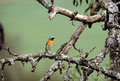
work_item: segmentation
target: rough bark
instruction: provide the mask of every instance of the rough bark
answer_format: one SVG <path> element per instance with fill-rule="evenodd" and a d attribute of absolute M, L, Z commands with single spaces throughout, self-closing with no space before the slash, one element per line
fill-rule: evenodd
<path fill-rule="evenodd" d="M 22 63 L 26 62 L 30 62 L 32 66 L 32 70 L 35 69 L 33 70 L 37 69 L 35 68 L 37 65 L 35 59 L 36 58 L 47 58 L 57 60 L 51 67 L 52 68 L 48 70 L 47 75 L 46 74 L 43 78 L 42 77 L 40 81 L 48 81 L 46 80 L 50 79 L 51 75 L 56 71 L 56 68 L 59 68 L 59 60 L 62 61 L 63 61 L 74 64 L 79 65 L 85 66 L 90 68 L 98 72 L 100 72 L 104 74 L 104 75 L 117 80 L 120 80 L 120 74 L 119 72 L 111 71 L 113 70 L 108 70 L 103 67 L 99 67 L 98 64 L 97 66 L 95 62 L 88 60 L 84 57 L 78 58 L 67 56 L 63 54 L 49 53 L 40 51 L 40 52 L 29 54 L 22 54 L 11 58 L 1 59 L 0 62 L 2 71 L 4 71 L 5 66 L 8 64 L 9 66 L 13 65 L 16 61 L 18 61 Z M 3 78 L 3 73 L 2 76 Z"/>
<path fill-rule="evenodd" d="M 68 62 L 68 67 L 65 73 L 65 77 L 68 76 L 68 81 L 71 80 L 75 81 L 74 80 L 70 75 L 69 69 L 71 68 L 70 65 L 71 64 L 75 64 L 78 72 L 80 75 L 80 70 L 78 66 L 84 66 L 81 68 L 83 71 L 83 80 L 81 81 L 86 81 L 88 77 L 94 70 L 105 75 L 106 76 L 111 78 L 111 81 L 120 81 L 120 40 L 120 18 L 119 19 L 120 14 L 119 10 L 120 10 L 118 6 L 120 5 L 120 1 L 119 3 L 118 0 L 96 0 L 94 5 L 92 8 L 89 16 L 81 15 L 76 12 L 73 12 L 69 10 L 59 7 L 54 5 L 54 0 L 51 0 L 51 3 L 49 3 L 45 0 L 37 0 L 38 2 L 46 8 L 48 9 L 48 12 L 52 12 L 51 13 L 49 17 L 51 20 L 58 14 L 64 15 L 65 16 L 71 18 L 72 22 L 75 20 L 80 21 L 82 21 L 82 23 L 78 28 L 73 34 L 68 42 L 62 45 L 59 50 L 55 53 L 38 52 L 38 53 L 22 55 L 18 55 L 14 53 L 11 53 L 9 49 L 6 50 L 10 53 L 9 54 L 16 56 L 12 58 L 2 59 L 0 60 L 2 72 L 1 71 L 1 75 L 4 79 L 3 71 L 6 64 L 10 65 L 14 64 L 15 61 L 19 61 L 23 63 L 26 62 L 30 62 L 32 66 L 32 72 L 34 72 L 36 68 L 37 64 L 42 58 L 47 58 L 56 60 L 55 61 L 55 62 L 50 68 L 46 74 L 39 80 L 41 81 L 45 81 L 49 80 L 53 73 L 59 69 L 61 73 L 62 68 L 61 64 L 63 60 L 64 61 Z M 80 50 L 75 47 L 75 44 L 81 34 L 88 24 L 89 28 L 91 28 L 92 24 L 96 22 L 101 22 L 99 21 L 104 21 L 103 29 L 106 30 L 108 30 L 108 36 L 105 42 L 105 46 L 104 47 L 98 55 L 90 60 L 87 59 L 89 53 L 85 53 L 87 54 L 78 58 L 66 56 L 71 48 L 72 48 L 72 45 L 77 51 L 81 52 Z M 108 70 L 103 67 L 99 67 L 99 65 L 104 59 L 108 52 L 110 52 L 110 70 Z M 104 11 L 104 13 L 98 14 L 97 15 L 98 11 L 102 8 Z M 36 61 L 35 58 L 38 58 Z"/>
<path fill-rule="evenodd" d="M 119 24 L 118 21 L 119 23 L 118 17 L 118 13 L 115 13 L 119 11 L 118 8 L 118 6 L 116 4 L 117 0 L 115 1 L 116 0 L 111 1 L 113 0 L 108 0 L 107 4 L 110 4 L 106 6 L 107 10 L 107 20 L 105 24 L 106 24 L 106 29 L 107 27 L 109 31 L 108 36 L 106 43 L 106 45 L 109 49 L 110 53 L 110 69 L 117 72 L 120 72 L 120 54 L 119 56 L 120 50 L 120 33 L 119 29 L 111 28 L 110 28 L 108 24 L 114 24 L 112 25 Z M 117 80 L 111 79 L 111 81 L 120 81 L 120 80 Z"/>

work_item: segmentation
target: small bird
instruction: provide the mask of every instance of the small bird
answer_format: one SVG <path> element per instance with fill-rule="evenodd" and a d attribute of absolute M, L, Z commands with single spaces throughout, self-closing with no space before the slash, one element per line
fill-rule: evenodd
<path fill-rule="evenodd" d="M 54 41 L 53 40 L 55 39 L 52 35 L 48 40 L 46 44 L 45 51 L 45 52 L 49 52 L 47 51 L 50 50 L 52 48 Z"/>

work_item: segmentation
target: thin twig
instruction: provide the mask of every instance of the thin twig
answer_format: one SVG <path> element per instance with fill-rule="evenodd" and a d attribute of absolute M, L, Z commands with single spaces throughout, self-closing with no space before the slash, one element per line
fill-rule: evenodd
<path fill-rule="evenodd" d="M 56 53 L 60 54 L 64 48 L 66 46 L 67 42 L 63 44 L 62 44 L 58 50 L 57 49 Z"/>
<path fill-rule="evenodd" d="M 15 53 L 13 53 L 10 51 L 10 47 L 6 48 L 3 48 L 8 51 L 9 54 L 15 56 L 19 56 Z"/>
<path fill-rule="evenodd" d="M 89 57 L 87 56 L 97 47 L 93 47 L 90 51 L 86 52 L 85 58 Z"/>
<path fill-rule="evenodd" d="M 77 64 L 76 67 L 75 67 L 79 75 L 81 76 L 82 74 Z"/>

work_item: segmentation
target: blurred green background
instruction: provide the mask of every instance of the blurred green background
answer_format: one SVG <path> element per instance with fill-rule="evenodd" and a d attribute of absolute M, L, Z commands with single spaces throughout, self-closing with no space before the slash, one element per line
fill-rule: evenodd
<path fill-rule="evenodd" d="M 51 51 L 52 52 L 56 52 L 57 49 L 64 43 L 69 40 L 74 31 L 75 31 L 80 24 L 82 22 L 76 22 L 76 26 L 72 26 L 72 23 L 69 18 L 66 17 L 61 15 L 57 15 L 51 22 L 48 17 L 49 16 L 48 11 L 35 0 L 0 0 L 0 21 L 3 24 L 5 33 L 5 47 L 11 47 L 12 52 L 15 52 L 19 54 L 27 54 L 36 52 L 41 50 L 44 51 L 45 46 L 46 42 L 50 36 L 55 36 L 55 40 L 54 45 Z M 24 68 L 20 62 L 16 62 L 13 66 L 6 66 L 5 69 L 5 81 L 39 81 L 42 76 L 46 73 L 48 69 L 54 62 L 54 60 L 44 59 L 42 59 L 39 63 L 37 67 L 35 74 L 31 72 L 31 67 L 30 63 L 25 64 Z M 102 31 L 101 24 L 103 23 L 95 23 L 91 29 L 87 28 L 84 31 L 80 37 L 76 44 L 77 47 L 83 49 L 84 53 L 90 50 L 96 45 L 96 49 L 89 55 L 89 59 L 95 57 L 100 51 L 102 47 L 103 49 L 105 38 L 106 40 L 107 35 L 107 31 Z M 55 5 L 74 11 L 78 11 L 79 13 L 84 15 L 84 10 L 89 6 L 83 1 L 83 2 L 81 6 L 76 7 L 72 5 L 72 0 L 55 0 Z M 103 80 L 104 76 L 102 75 L 101 75 L 97 77 L 96 72 L 95 72 L 90 76 L 89 81 L 94 81 L 98 80 L 99 81 Z M 58 72 L 53 75 L 53 76 L 50 81 L 63 81 L 62 76 Z M 4 58 L 11 57 L 5 50 L 1 50 L 3 51 L 0 51 L 0 58 Z M 72 48 L 69 53 L 68 55 L 71 56 L 75 56 L 80 54 Z M 106 67 L 109 63 L 108 55 L 107 57 L 103 62 L 101 65 Z M 70 69 L 73 70 L 75 69 Z"/>

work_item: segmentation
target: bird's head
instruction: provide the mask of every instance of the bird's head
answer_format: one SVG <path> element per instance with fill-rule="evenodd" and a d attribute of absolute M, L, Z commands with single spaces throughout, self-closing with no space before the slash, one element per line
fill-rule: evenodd
<path fill-rule="evenodd" d="M 55 38 L 56 37 L 52 36 L 48 39 L 50 40 L 54 40 Z"/>

